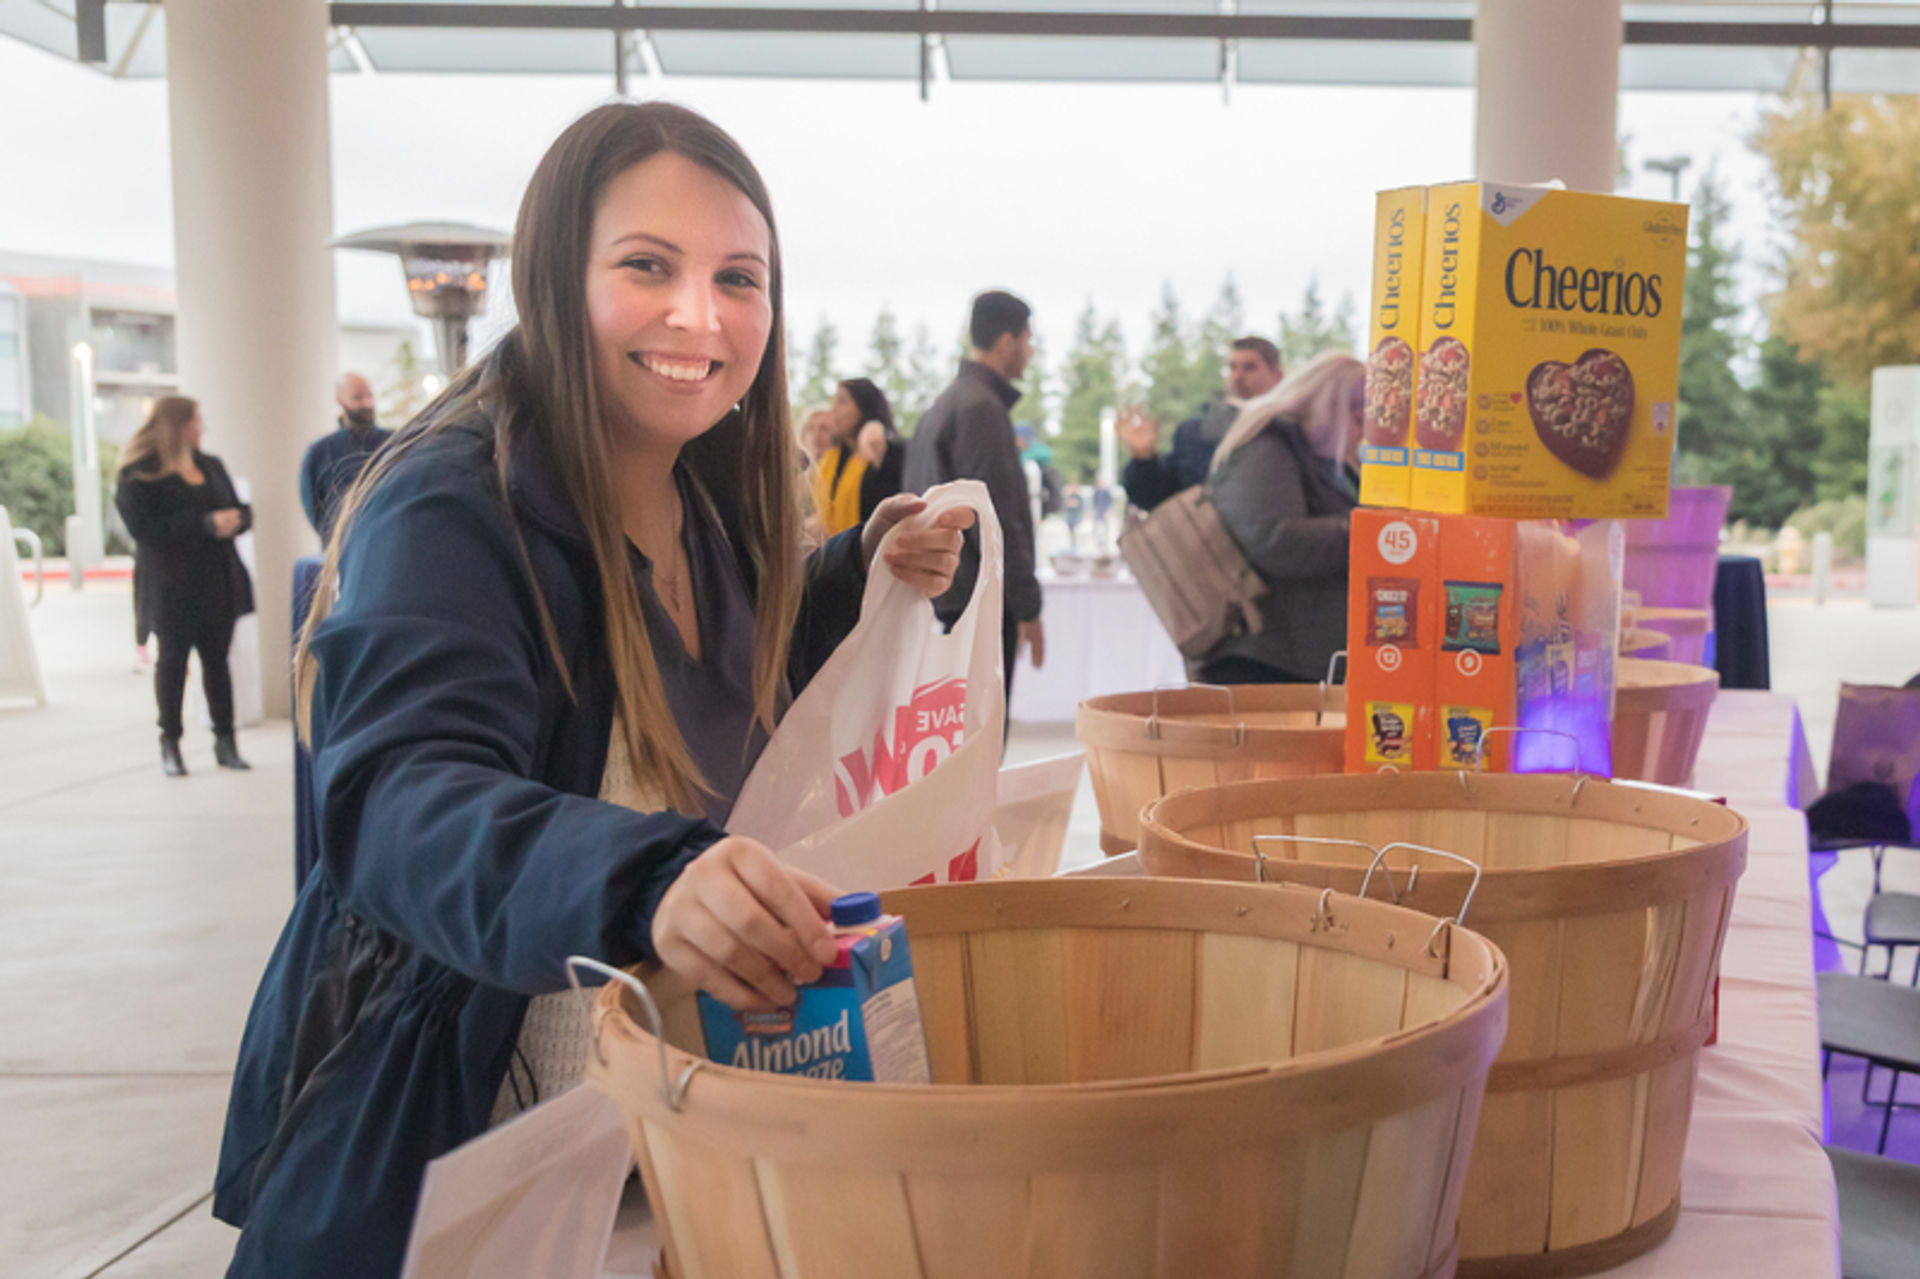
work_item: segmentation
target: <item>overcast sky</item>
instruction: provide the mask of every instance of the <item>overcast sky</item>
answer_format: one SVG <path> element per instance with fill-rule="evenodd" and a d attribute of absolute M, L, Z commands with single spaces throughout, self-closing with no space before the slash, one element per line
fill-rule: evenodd
<path fill-rule="evenodd" d="M 1163 282 L 1171 282 L 1191 311 L 1205 309 L 1230 271 L 1245 296 L 1249 326 L 1270 333 L 1316 275 L 1329 304 L 1368 288 L 1372 191 L 1471 175 L 1471 91 L 1237 87 L 1227 105 L 1218 86 L 941 83 L 924 105 L 914 84 L 672 79 L 635 88 L 700 108 L 735 133 L 765 173 L 782 227 L 793 340 L 803 342 L 823 314 L 833 317 L 847 346 L 863 348 L 876 311 L 891 305 L 908 333 L 924 319 L 943 354 L 955 339 L 973 291 L 1007 286 L 1031 300 L 1052 359 L 1063 355 L 1087 299 L 1122 320 L 1136 355 Z M 0 35 L 0 249 L 170 265 L 172 256 L 165 83 L 114 80 Z M 334 226 L 339 233 L 415 219 L 454 219 L 510 229 L 524 182 L 544 148 L 574 115 L 612 95 L 610 82 L 582 77 L 333 76 Z M 1763 288 L 1772 232 L 1762 165 L 1744 143 L 1763 102 L 1748 94 L 1625 94 L 1619 121 L 1637 171 L 1625 193 L 1666 198 L 1668 178 L 1637 170 L 1647 156 L 1691 155 L 1688 187 L 1710 161 L 1729 182 L 1752 296 Z M 345 251 L 335 255 L 340 313 L 344 321 L 408 323 L 410 314 L 395 260 Z"/>

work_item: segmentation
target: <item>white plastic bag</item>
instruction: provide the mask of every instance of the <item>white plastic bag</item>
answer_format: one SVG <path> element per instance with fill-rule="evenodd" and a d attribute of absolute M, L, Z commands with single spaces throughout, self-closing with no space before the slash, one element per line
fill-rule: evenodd
<path fill-rule="evenodd" d="M 960 505 L 973 509 L 980 536 L 981 567 L 973 597 L 949 633 L 942 634 L 929 601 L 886 569 L 881 557 L 900 529 L 889 531 L 868 577 L 859 623 L 794 702 L 741 790 L 728 823 L 728 832 L 760 840 L 784 860 L 849 890 L 882 890 L 917 883 L 989 879 L 1002 863 L 993 823 L 1005 708 L 1002 662 L 1002 539 L 989 494 L 978 481 L 958 481 L 929 490 L 927 519 Z"/>

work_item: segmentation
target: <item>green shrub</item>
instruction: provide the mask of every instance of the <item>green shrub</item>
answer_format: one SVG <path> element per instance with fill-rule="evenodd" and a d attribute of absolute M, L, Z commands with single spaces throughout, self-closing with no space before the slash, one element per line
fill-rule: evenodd
<path fill-rule="evenodd" d="M 1864 558 L 1866 547 L 1866 502 L 1863 496 L 1854 496 L 1823 501 L 1796 511 L 1787 519 L 1787 525 L 1799 531 L 1809 544 L 1816 532 L 1832 533 L 1836 553 L 1857 559 Z"/>
<path fill-rule="evenodd" d="M 65 555 L 65 520 L 74 512 L 71 440 L 66 427 L 38 415 L 25 427 L 0 429 L 0 505 L 5 507 L 13 527 L 29 529 L 40 535 L 47 556 Z M 110 526 L 114 523 L 111 514 L 118 448 L 103 441 L 100 446 L 102 508 Z M 123 553 L 129 549 L 117 534 L 109 532 L 108 552 Z"/>

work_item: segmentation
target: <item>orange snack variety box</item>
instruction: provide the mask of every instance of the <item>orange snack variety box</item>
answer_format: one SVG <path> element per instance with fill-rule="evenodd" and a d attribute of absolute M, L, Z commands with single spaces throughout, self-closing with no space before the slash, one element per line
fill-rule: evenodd
<path fill-rule="evenodd" d="M 1617 523 L 1598 523 L 1575 532 L 1554 523 L 1364 509 L 1352 515 L 1350 551 L 1347 771 L 1455 769 L 1522 772 L 1580 770 L 1602 776 L 1611 775 L 1610 736 L 1624 535 Z"/>
<path fill-rule="evenodd" d="M 1349 772 L 1430 770 L 1436 767 L 1433 725 L 1435 658 L 1439 618 L 1432 584 L 1438 580 L 1438 522 L 1434 517 L 1360 507 L 1351 516 L 1346 767 Z"/>

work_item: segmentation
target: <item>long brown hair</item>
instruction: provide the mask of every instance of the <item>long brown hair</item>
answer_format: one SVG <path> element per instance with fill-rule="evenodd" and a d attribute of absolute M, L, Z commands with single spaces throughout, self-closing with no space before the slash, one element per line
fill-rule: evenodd
<path fill-rule="evenodd" d="M 133 472 L 140 479 L 156 479 L 166 473 L 166 467 L 182 454 L 182 438 L 198 412 L 198 402 L 189 397 L 169 395 L 160 397 L 154 402 L 147 418 L 121 451 L 118 468 L 121 473 Z"/>
<path fill-rule="evenodd" d="M 803 574 L 801 490 L 786 387 L 781 260 L 771 203 L 760 175 L 734 139 L 694 111 L 666 103 L 618 103 L 595 108 L 565 130 L 540 161 L 523 198 L 513 236 L 512 283 L 519 321 L 490 356 L 463 372 L 370 466 L 343 501 L 297 654 L 298 712 L 302 737 L 309 733 L 316 663 L 311 644 L 336 595 L 342 546 L 365 499 L 414 447 L 452 423 L 483 415 L 491 421 L 502 501 L 506 500 L 507 465 L 514 448 L 536 440 L 587 533 L 595 561 L 616 688 L 617 717 L 637 783 L 683 812 L 694 812 L 705 784 L 671 712 L 636 592 L 616 495 L 610 482 L 610 445 L 594 370 L 585 283 L 593 220 L 601 195 L 615 177 L 657 154 L 675 153 L 725 178 L 751 201 L 769 227 L 771 332 L 755 379 L 737 409 L 682 450 L 682 462 L 704 492 L 726 494 L 739 516 L 734 529 L 754 573 L 756 608 L 753 684 L 757 718 L 771 732 L 782 692 L 790 641 L 799 609 Z M 570 695 L 568 664 L 538 583 L 532 583 L 544 634 Z"/>

